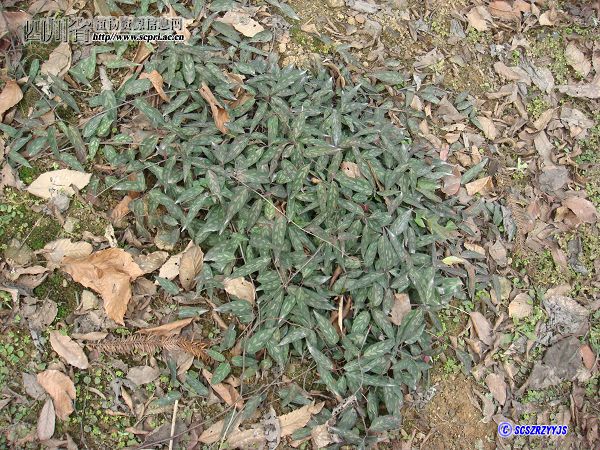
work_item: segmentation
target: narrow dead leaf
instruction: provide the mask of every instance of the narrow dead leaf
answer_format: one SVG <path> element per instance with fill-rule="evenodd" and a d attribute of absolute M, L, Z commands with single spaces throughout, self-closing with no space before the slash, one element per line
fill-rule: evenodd
<path fill-rule="evenodd" d="M 254 286 L 252 282 L 246 280 L 240 277 L 235 279 L 225 278 L 223 281 L 224 288 L 227 293 L 240 299 L 246 300 L 252 304 L 254 304 L 256 296 L 256 291 Z"/>
<path fill-rule="evenodd" d="M 587 76 L 591 70 L 592 67 L 591 62 L 581 50 L 571 41 L 567 46 L 564 53 L 568 64 L 579 74 L 583 77 Z"/>
<path fill-rule="evenodd" d="M 492 141 L 496 139 L 497 135 L 497 130 L 492 120 L 487 117 L 483 116 L 477 116 L 477 119 L 482 126 L 482 130 L 486 138 Z"/>
<path fill-rule="evenodd" d="M 409 295 L 405 293 L 395 293 L 394 296 L 394 303 L 390 312 L 391 317 L 390 320 L 393 324 L 399 326 L 402 322 L 403 318 L 410 312 L 411 308 Z"/>
<path fill-rule="evenodd" d="M 129 205 L 133 199 L 130 195 L 126 195 L 115 207 L 110 214 L 110 220 L 112 224 L 116 227 L 124 227 L 124 222 L 123 224 L 124 219 L 130 211 Z"/>
<path fill-rule="evenodd" d="M 493 19 L 487 9 L 483 6 L 476 6 L 471 9 L 466 15 L 469 25 L 481 32 L 488 30 L 488 21 L 492 22 Z"/>
<path fill-rule="evenodd" d="M 13 80 L 8 80 L 4 86 L 3 90 L 0 94 L 0 122 L 5 112 L 12 108 L 14 106 L 18 104 L 23 97 L 23 94 L 18 84 Z"/>
<path fill-rule="evenodd" d="M 214 96 L 212 92 L 206 84 L 207 83 L 203 83 L 199 90 L 202 97 L 206 100 L 210 107 L 216 127 L 224 134 L 228 133 L 225 125 L 229 120 L 229 114 L 222 106 Z"/>
<path fill-rule="evenodd" d="M 163 87 L 164 82 L 161 74 L 156 70 L 151 71 L 153 72 L 144 72 L 140 74 L 139 79 L 146 79 L 150 80 L 150 81 L 160 97 L 166 102 L 170 102 L 170 98 L 165 94 Z"/>
<path fill-rule="evenodd" d="M 507 393 L 507 386 L 502 376 L 494 373 L 489 373 L 486 378 L 486 384 L 493 396 L 500 405 L 504 405 L 506 401 Z"/>
<path fill-rule="evenodd" d="M 287 436 L 292 434 L 297 430 L 305 426 L 313 415 L 319 413 L 324 406 L 324 402 L 319 402 L 321 403 L 306 405 L 287 414 L 283 415 L 279 417 L 281 428 L 281 437 Z"/>
<path fill-rule="evenodd" d="M 189 291 L 195 286 L 196 282 L 195 277 L 202 271 L 204 259 L 204 254 L 199 246 L 198 246 L 191 241 L 187 248 L 182 253 L 179 265 L 179 279 L 184 290 Z"/>
<path fill-rule="evenodd" d="M 38 383 L 43 387 L 53 400 L 57 416 L 62 420 L 66 420 L 73 411 L 73 402 L 76 397 L 76 392 L 74 383 L 68 376 L 57 370 L 50 369 L 40 373 L 37 376 Z"/>
<path fill-rule="evenodd" d="M 75 193 L 71 186 L 75 186 L 79 190 L 85 188 L 91 179 L 91 174 L 68 169 L 60 169 L 43 173 L 27 187 L 27 191 L 31 194 L 44 199 L 50 199 L 52 195 L 59 192 L 71 196 Z"/>
<path fill-rule="evenodd" d="M 138 333 L 143 334 L 149 334 L 161 336 L 170 336 L 174 335 L 179 334 L 181 330 L 192 322 L 194 318 L 188 318 L 179 320 L 169 323 L 155 327 L 147 328 L 139 330 Z"/>
<path fill-rule="evenodd" d="M 51 438 L 54 433 L 55 429 L 55 423 L 56 415 L 52 399 L 48 398 L 43 406 L 38 418 L 37 429 L 37 436 L 40 441 L 45 441 Z"/>
<path fill-rule="evenodd" d="M 493 342 L 492 332 L 492 328 L 490 323 L 479 311 L 475 311 L 470 313 L 470 318 L 476 333 L 479 339 L 484 343 L 489 346 L 491 346 Z"/>
<path fill-rule="evenodd" d="M 55 352 L 65 359 L 68 364 L 83 369 L 87 369 L 89 366 L 89 361 L 82 348 L 68 336 L 64 335 L 57 331 L 50 331 L 50 343 Z"/>
<path fill-rule="evenodd" d="M 244 402 L 242 398 L 234 387 L 228 384 L 223 383 L 211 384 L 212 374 L 206 369 L 202 369 L 202 373 L 205 379 L 207 380 L 210 387 L 230 406 L 235 406 L 240 409 L 243 406 Z"/>
<path fill-rule="evenodd" d="M 108 316 L 119 324 L 124 325 L 124 317 L 131 295 L 131 281 L 144 274 L 139 266 L 134 262 L 132 256 L 121 248 L 112 248 L 96 252 L 87 257 L 81 258 L 65 258 L 62 270 L 71 275 L 75 281 L 99 293 L 104 301 L 104 307 Z"/>
<path fill-rule="evenodd" d="M 72 54 L 69 43 L 63 42 L 56 47 L 50 54 L 47 61 L 42 64 L 40 71 L 41 75 L 52 75 L 61 78 L 65 75 L 71 66 Z"/>

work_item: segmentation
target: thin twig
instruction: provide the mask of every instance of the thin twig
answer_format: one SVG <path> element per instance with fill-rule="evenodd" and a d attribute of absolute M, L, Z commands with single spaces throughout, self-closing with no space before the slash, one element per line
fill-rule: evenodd
<path fill-rule="evenodd" d="M 174 404 L 173 411 L 171 426 L 170 433 L 169 450 L 173 450 L 174 438 L 176 424 L 176 420 L 178 408 L 179 399 L 176 399 Z"/>

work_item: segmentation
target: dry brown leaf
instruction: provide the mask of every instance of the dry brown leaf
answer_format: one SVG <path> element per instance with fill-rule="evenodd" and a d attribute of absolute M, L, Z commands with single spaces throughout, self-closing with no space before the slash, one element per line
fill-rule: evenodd
<path fill-rule="evenodd" d="M 493 190 L 493 184 L 491 176 L 487 176 L 480 179 L 471 182 L 466 184 L 465 187 L 469 196 L 472 196 L 478 193 L 484 195 Z"/>
<path fill-rule="evenodd" d="M 482 126 L 482 130 L 486 138 L 492 141 L 496 139 L 497 135 L 497 130 L 492 120 L 487 117 L 483 116 L 477 116 L 477 119 Z"/>
<path fill-rule="evenodd" d="M 3 7 L 0 13 L 0 38 L 9 33 L 19 33 L 22 27 L 27 21 L 31 19 L 31 15 L 26 12 L 22 11 L 6 11 Z"/>
<path fill-rule="evenodd" d="M 0 120 L 1 122 L 4 113 L 10 109 L 14 106 L 18 104 L 23 97 L 23 94 L 18 84 L 13 80 L 8 80 L 4 86 L 3 90 L 0 94 Z"/>
<path fill-rule="evenodd" d="M 590 223 L 595 223 L 598 217 L 598 213 L 593 203 L 586 199 L 580 197 L 572 196 L 563 201 L 563 205 L 570 209 L 577 217 L 577 218 L 583 222 Z"/>
<path fill-rule="evenodd" d="M 198 439 L 201 442 L 206 445 L 211 445 L 219 441 L 224 425 L 224 420 L 219 420 L 212 425 L 208 428 L 204 430 Z"/>
<path fill-rule="evenodd" d="M 556 11 L 553 6 L 551 9 L 541 14 L 539 18 L 539 24 L 543 26 L 553 26 L 557 22 L 558 16 L 558 15 Z"/>
<path fill-rule="evenodd" d="M 253 37 L 260 32 L 264 31 L 264 27 L 256 21 L 250 17 L 250 15 L 242 11 L 236 10 L 231 11 L 227 11 L 223 17 L 217 20 L 232 26 L 246 37 Z"/>
<path fill-rule="evenodd" d="M 504 64 L 504 63 L 499 61 L 494 64 L 494 68 L 497 73 L 504 78 L 509 81 L 515 81 L 524 83 L 529 86 L 531 83 L 531 79 L 526 71 L 517 66 L 509 67 Z"/>
<path fill-rule="evenodd" d="M 333 442 L 334 442 L 332 437 L 329 431 L 327 424 L 323 424 L 315 427 L 311 430 L 311 439 L 313 444 L 313 448 L 318 449 L 324 448 Z"/>
<path fill-rule="evenodd" d="M 191 37 L 191 33 L 188 29 L 188 25 L 189 26 L 193 23 L 193 19 L 182 18 L 174 9 L 169 3 L 167 3 L 168 7 L 168 13 L 164 17 L 173 18 L 178 18 L 182 19 L 183 25 L 181 30 L 177 30 L 176 33 L 178 35 L 183 35 L 186 42 Z"/>
<path fill-rule="evenodd" d="M 493 396 L 500 405 L 504 405 L 506 401 L 507 393 L 507 386 L 502 376 L 494 373 L 490 373 L 486 378 L 486 383 L 489 389 Z"/>
<path fill-rule="evenodd" d="M 592 67 L 591 62 L 579 48 L 572 42 L 567 45 L 565 52 L 565 57 L 568 64 L 579 74 L 583 77 L 587 76 L 591 70 Z"/>
<path fill-rule="evenodd" d="M 227 133 L 227 129 L 225 125 L 229 120 L 229 114 L 222 106 L 214 96 L 212 92 L 206 84 L 207 83 L 203 83 L 199 90 L 200 94 L 209 105 L 210 106 L 214 121 L 216 126 L 223 134 Z"/>
<path fill-rule="evenodd" d="M 75 191 L 70 187 L 73 185 L 80 190 L 87 186 L 91 178 L 91 174 L 68 169 L 62 169 L 46 172 L 42 174 L 28 186 L 27 191 L 31 194 L 44 199 L 50 199 L 54 193 L 63 193 L 69 196 L 74 195 Z"/>
<path fill-rule="evenodd" d="M 73 411 L 73 402 L 76 398 L 76 392 L 74 383 L 68 376 L 57 370 L 50 369 L 40 373 L 37 376 L 38 383 L 43 387 L 53 400 L 57 416 L 62 420 L 66 420 Z"/>
<path fill-rule="evenodd" d="M 123 227 L 124 225 L 123 221 L 126 216 L 130 212 L 129 205 L 133 199 L 131 196 L 127 195 L 123 197 L 111 212 L 110 215 L 110 220 L 112 224 L 116 227 Z"/>
<path fill-rule="evenodd" d="M 180 254 L 173 255 L 162 265 L 159 271 L 159 276 L 167 279 L 172 280 L 176 278 L 179 274 L 179 269 L 182 253 L 178 253 Z"/>
<path fill-rule="evenodd" d="M 54 433 L 55 429 L 55 423 L 56 415 L 52 399 L 48 398 L 45 403 L 39 415 L 37 426 L 37 436 L 40 441 L 45 441 L 51 438 Z"/>
<path fill-rule="evenodd" d="M 158 378 L 160 374 L 160 369 L 148 366 L 137 366 L 135 367 L 131 367 L 127 373 L 126 379 L 127 378 L 138 386 L 140 386 L 152 382 Z"/>
<path fill-rule="evenodd" d="M 53 265 L 61 265 L 65 257 L 81 258 L 90 255 L 94 249 L 91 244 L 83 241 L 73 242 L 69 239 L 59 239 L 46 244 L 41 252 L 48 261 Z"/>
<path fill-rule="evenodd" d="M 351 178 L 359 178 L 361 177 L 361 173 L 359 168 L 357 164 L 352 162 L 345 161 L 341 163 L 340 167 L 346 176 L 347 176 Z"/>
<path fill-rule="evenodd" d="M 580 347 L 580 352 L 585 366 L 588 370 L 592 370 L 595 364 L 596 358 L 596 356 L 593 351 L 589 345 L 585 344 Z"/>
<path fill-rule="evenodd" d="M 179 279 L 184 290 L 189 291 L 195 286 L 196 282 L 195 277 L 202 271 L 204 259 L 204 254 L 199 246 L 198 246 L 191 241 L 187 248 L 183 251 L 179 264 Z"/>
<path fill-rule="evenodd" d="M 240 409 L 243 406 L 244 402 L 236 389 L 232 386 L 228 384 L 223 383 L 211 384 L 212 374 L 206 369 L 202 369 L 202 373 L 204 377 L 208 382 L 211 388 L 230 406 L 235 406 Z"/>
<path fill-rule="evenodd" d="M 161 336 L 172 336 L 180 333 L 183 328 L 188 325 L 192 322 L 194 318 L 188 318 L 179 320 L 169 323 L 160 326 L 142 329 L 137 332 L 143 334 L 151 334 Z"/>
<path fill-rule="evenodd" d="M 233 278 L 235 279 L 225 278 L 223 281 L 224 289 L 227 293 L 240 299 L 246 300 L 252 304 L 254 304 L 256 296 L 256 291 L 254 286 L 252 282 L 248 281 L 241 277 L 239 278 Z"/>
<path fill-rule="evenodd" d="M 133 260 L 132 256 L 121 248 L 111 248 L 96 252 L 87 257 L 81 258 L 65 258 L 62 270 L 70 274 L 75 281 L 99 293 L 104 301 L 104 307 L 108 316 L 119 324 L 124 325 L 124 317 L 131 295 L 131 281 L 143 274 L 142 270 Z"/>
<path fill-rule="evenodd" d="M 134 260 L 138 265 L 144 274 L 150 273 L 164 266 L 165 262 L 169 256 L 168 252 L 164 251 L 156 251 L 146 255 L 140 255 L 134 256 Z"/>
<path fill-rule="evenodd" d="M 265 447 L 266 439 L 263 426 L 257 426 L 247 430 L 236 430 L 229 435 L 227 439 L 227 445 L 233 449 L 251 450 Z"/>
<path fill-rule="evenodd" d="M 492 18 L 487 9 L 483 6 L 476 6 L 471 9 L 466 15 L 469 25 L 481 32 L 486 31 L 489 29 L 487 21 L 492 22 Z"/>
<path fill-rule="evenodd" d="M 508 20 L 519 20 L 521 15 L 519 10 L 514 9 L 508 2 L 504 1 L 493 1 L 488 5 L 488 9 L 492 16 L 497 17 L 501 19 Z"/>
<path fill-rule="evenodd" d="M 595 80 L 593 82 L 585 84 L 576 84 L 564 85 L 558 86 L 559 92 L 563 93 L 571 97 L 578 98 L 584 98 L 595 99 L 600 98 L 600 75 L 597 75 Z"/>
<path fill-rule="evenodd" d="M 25 372 L 22 372 L 22 383 L 26 393 L 35 400 L 41 400 L 46 396 L 46 392 L 38 382 L 36 376 Z"/>
<path fill-rule="evenodd" d="M 170 102 L 170 98 L 165 94 L 163 87 L 164 82 L 161 74 L 156 70 L 151 71 L 153 72 L 144 72 L 140 74 L 139 79 L 148 79 L 152 84 L 154 88 L 162 99 L 167 102 Z"/>
<path fill-rule="evenodd" d="M 480 340 L 487 345 L 491 346 L 493 342 L 492 332 L 492 328 L 490 323 L 479 311 L 475 311 L 470 313 L 470 318 L 476 333 Z"/>
<path fill-rule="evenodd" d="M 508 313 L 511 318 L 519 319 L 523 319 L 531 315 L 533 311 L 533 308 L 531 298 L 525 293 L 519 293 L 510 303 L 508 307 Z"/>
<path fill-rule="evenodd" d="M 409 295 L 405 293 L 395 293 L 394 296 L 394 303 L 390 312 L 391 317 L 390 320 L 393 324 L 399 326 L 402 322 L 403 318 L 410 312 L 411 308 Z"/>
<path fill-rule="evenodd" d="M 64 76 L 70 68 L 72 59 L 72 52 L 69 43 L 63 42 L 56 47 L 50 54 L 47 61 L 42 64 L 40 71 L 41 75 L 52 75 L 60 78 Z"/>
<path fill-rule="evenodd" d="M 456 195 L 460 191 L 461 181 L 461 176 L 459 168 L 455 165 L 452 171 L 452 175 L 445 176 L 443 179 L 443 187 L 441 188 L 442 192 L 448 195 Z"/>
<path fill-rule="evenodd" d="M 82 348 L 68 336 L 64 335 L 57 331 L 50 331 L 50 343 L 54 351 L 60 356 L 65 359 L 67 363 L 81 369 L 87 369 L 89 366 L 89 361 Z"/>
<path fill-rule="evenodd" d="M 302 407 L 287 414 L 280 416 L 279 418 L 281 429 L 281 437 L 290 435 L 300 428 L 303 428 L 314 414 L 318 414 L 324 406 L 324 402 L 316 404 L 313 403 Z"/>

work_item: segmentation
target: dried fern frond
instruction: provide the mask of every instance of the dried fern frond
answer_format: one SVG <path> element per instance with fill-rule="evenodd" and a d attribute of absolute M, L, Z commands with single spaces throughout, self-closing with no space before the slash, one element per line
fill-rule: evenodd
<path fill-rule="evenodd" d="M 107 339 L 91 345 L 92 348 L 104 353 L 129 354 L 136 352 L 153 353 L 160 349 L 171 350 L 180 350 L 193 355 L 203 360 L 207 360 L 208 356 L 204 349 L 207 345 L 200 342 L 177 336 L 168 336 L 146 335 L 137 334 L 128 337 Z"/>

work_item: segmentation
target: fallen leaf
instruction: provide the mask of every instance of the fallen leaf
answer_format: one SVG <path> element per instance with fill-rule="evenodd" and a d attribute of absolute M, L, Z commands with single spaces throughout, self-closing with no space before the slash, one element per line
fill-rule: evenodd
<path fill-rule="evenodd" d="M 593 203 L 586 199 L 579 197 L 575 196 L 571 196 L 563 200 L 563 205 L 570 209 L 582 222 L 591 223 L 595 223 L 598 217 L 598 213 Z"/>
<path fill-rule="evenodd" d="M 208 428 L 204 430 L 198 439 L 200 442 L 206 445 L 211 445 L 219 441 L 223 430 L 224 424 L 224 420 L 219 420 L 212 425 Z"/>
<path fill-rule="evenodd" d="M 489 247 L 489 251 L 490 255 L 497 264 L 502 267 L 506 266 L 508 263 L 507 253 L 506 249 L 500 240 L 501 239 L 497 239 L 494 244 Z"/>
<path fill-rule="evenodd" d="M 212 374 L 206 369 L 202 369 L 202 373 L 205 379 L 207 380 L 210 387 L 230 406 L 235 406 L 240 409 L 243 406 L 244 402 L 242 398 L 234 387 L 228 384 L 223 383 L 211 384 Z"/>
<path fill-rule="evenodd" d="M 73 196 L 75 192 L 71 187 L 72 184 L 79 190 L 85 188 L 91 179 L 91 174 L 68 169 L 60 169 L 43 173 L 27 187 L 27 191 L 31 194 L 44 199 L 50 199 L 56 193 L 63 193 L 69 196 Z"/>
<path fill-rule="evenodd" d="M 390 321 L 395 325 L 399 326 L 402 322 L 403 318 L 410 312 L 411 308 L 409 295 L 405 293 L 395 293 L 394 296 L 394 303 L 390 312 Z"/>
<path fill-rule="evenodd" d="M 168 7 L 168 13 L 164 17 L 182 19 L 182 30 L 177 30 L 174 32 L 178 35 L 183 35 L 185 41 L 189 40 L 191 36 L 191 32 L 188 30 L 188 26 L 193 23 L 193 19 L 182 18 L 169 3 L 167 3 Z"/>
<path fill-rule="evenodd" d="M 530 296 L 525 293 L 519 293 L 510 303 L 508 307 L 508 313 L 511 318 L 519 319 L 523 319 L 530 316 L 533 312 L 533 306 L 532 301 Z"/>
<path fill-rule="evenodd" d="M 538 153 L 542 158 L 543 161 L 546 166 L 550 167 L 554 165 L 552 158 L 552 151 L 554 147 L 548 138 L 545 132 L 541 130 L 534 138 L 534 145 Z"/>
<path fill-rule="evenodd" d="M 529 86 L 531 83 L 531 79 L 526 71 L 517 66 L 508 67 L 503 63 L 499 61 L 494 64 L 494 68 L 497 73 L 504 78 L 509 81 L 515 81 L 524 83 Z"/>
<path fill-rule="evenodd" d="M 485 382 L 490 391 L 496 400 L 500 405 L 504 405 L 506 401 L 507 393 L 507 386 L 502 376 L 494 373 L 491 373 L 487 375 Z"/>
<path fill-rule="evenodd" d="M 61 78 L 65 75 L 71 66 L 72 56 L 70 45 L 66 42 L 63 42 L 57 46 L 50 54 L 47 61 L 43 62 L 40 71 L 41 75 L 52 75 Z"/>
<path fill-rule="evenodd" d="M 496 139 L 497 135 L 497 130 L 492 120 L 484 116 L 477 116 L 477 119 L 481 125 L 483 133 L 484 133 L 485 137 L 492 141 Z"/>
<path fill-rule="evenodd" d="M 3 90 L 0 94 L 0 122 L 5 112 L 12 108 L 14 106 L 18 104 L 23 97 L 23 94 L 18 84 L 13 80 L 8 80 L 4 86 Z"/>
<path fill-rule="evenodd" d="M 80 258 L 86 257 L 91 254 L 93 250 L 92 244 L 83 241 L 73 242 L 69 239 L 60 239 L 47 243 L 41 252 L 48 261 L 54 265 L 61 265 L 65 257 Z"/>
<path fill-rule="evenodd" d="M 179 320 L 155 327 L 141 329 L 137 333 L 144 334 L 151 334 L 161 336 L 171 336 L 179 333 L 184 327 L 188 325 L 194 320 L 193 316 L 192 318 L 188 318 Z"/>
<path fill-rule="evenodd" d="M 134 256 L 134 261 L 140 268 L 144 274 L 150 273 L 164 266 L 166 261 L 169 256 L 168 252 L 164 251 L 156 251 L 146 255 L 140 255 Z"/>
<path fill-rule="evenodd" d="M 487 176 L 480 179 L 471 182 L 466 184 L 465 187 L 469 196 L 472 196 L 478 193 L 485 195 L 493 189 L 493 184 L 491 176 Z"/>
<path fill-rule="evenodd" d="M 55 429 L 55 423 L 56 415 L 52 399 L 48 398 L 45 403 L 39 415 L 37 426 L 37 436 L 40 441 L 45 441 L 51 438 L 54 433 Z"/>
<path fill-rule="evenodd" d="M 539 24 L 543 26 L 554 26 L 558 18 L 558 15 L 553 6 L 552 8 L 545 12 L 540 15 L 539 20 Z"/>
<path fill-rule="evenodd" d="M 250 17 L 250 15 L 241 11 L 232 10 L 234 11 L 229 11 L 221 18 L 216 20 L 231 25 L 238 31 L 247 37 L 253 37 L 260 32 L 264 31 L 264 27 Z"/>
<path fill-rule="evenodd" d="M 486 31 L 489 29 L 487 21 L 492 22 L 493 20 L 490 14 L 487 9 L 483 6 L 476 6 L 471 9 L 466 15 L 469 25 L 481 32 Z"/>
<path fill-rule="evenodd" d="M 212 92 L 208 86 L 203 82 L 199 90 L 202 97 L 206 100 L 210 107 L 216 127 L 224 134 L 227 133 L 227 129 L 225 125 L 229 120 L 229 115 L 225 109 L 221 105 L 214 96 Z"/>
<path fill-rule="evenodd" d="M 160 369 L 147 366 L 137 366 L 135 367 L 131 367 L 127 373 L 126 379 L 127 378 L 138 386 L 140 386 L 152 382 L 158 378 L 160 374 Z"/>
<path fill-rule="evenodd" d="M 23 387 L 25 388 L 25 392 L 31 397 L 35 400 L 41 400 L 46 396 L 46 392 L 38 382 L 36 376 L 25 372 L 23 372 L 22 377 Z"/>
<path fill-rule="evenodd" d="M 514 9 L 508 2 L 502 1 L 493 1 L 488 5 L 488 9 L 491 15 L 498 18 L 506 20 L 519 20 L 521 15 L 519 11 Z"/>
<path fill-rule="evenodd" d="M 330 443 L 334 442 L 333 438 L 330 433 L 327 424 L 322 424 L 314 427 L 311 431 L 311 439 L 313 444 L 313 448 L 318 449 L 326 448 Z"/>
<path fill-rule="evenodd" d="M 31 15 L 26 12 L 22 11 L 7 11 L 3 8 L 0 14 L 0 38 L 1 38 L 8 33 L 19 33 L 21 29 L 26 22 L 31 19 Z"/>
<path fill-rule="evenodd" d="M 66 375 L 57 370 L 51 369 L 37 374 L 37 382 L 43 387 L 53 400 L 57 416 L 62 420 L 66 420 L 73 411 L 73 402 L 76 397 L 76 393 L 75 386 L 72 380 Z"/>
<path fill-rule="evenodd" d="M 341 163 L 340 168 L 344 171 L 345 175 L 351 178 L 359 178 L 361 177 L 361 173 L 359 168 L 357 164 L 355 163 L 345 161 Z"/>
<path fill-rule="evenodd" d="M 171 280 L 175 279 L 179 274 L 179 269 L 182 253 L 178 253 L 180 254 L 173 255 L 162 265 L 159 271 L 159 277 L 165 278 Z"/>
<path fill-rule="evenodd" d="M 455 264 L 461 264 L 466 262 L 466 260 L 462 258 L 455 256 L 449 256 L 447 257 L 442 259 L 442 263 L 451 266 Z"/>
<path fill-rule="evenodd" d="M 594 366 L 596 360 L 596 356 L 592 350 L 589 345 L 585 344 L 580 347 L 580 352 L 585 366 L 588 370 L 592 370 Z"/>
<path fill-rule="evenodd" d="M 564 85 L 558 86 L 558 90 L 562 93 L 575 98 L 584 98 L 595 99 L 600 98 L 600 78 L 598 75 L 595 80 L 591 83 L 574 85 L 576 84 Z"/>
<path fill-rule="evenodd" d="M 489 346 L 491 346 L 493 342 L 492 332 L 492 328 L 490 323 L 479 311 L 475 311 L 470 313 L 470 318 L 476 333 L 479 339 L 484 343 Z"/>
<path fill-rule="evenodd" d="M 13 187 L 19 190 L 23 190 L 25 186 L 18 177 L 15 170 L 6 162 L 5 161 L 0 172 L 0 191 L 4 191 L 4 187 Z"/>
<path fill-rule="evenodd" d="M 126 195 L 115 207 L 111 212 L 110 219 L 111 223 L 117 227 L 122 227 L 126 225 L 123 222 L 124 219 L 130 211 L 129 205 L 133 199 L 133 198 L 128 195 Z"/>
<path fill-rule="evenodd" d="M 223 281 L 224 289 L 227 293 L 240 299 L 245 300 L 253 304 L 254 304 L 256 296 L 256 291 L 254 286 L 252 282 L 246 280 L 240 277 L 241 278 L 233 278 L 235 279 L 225 278 Z"/>
<path fill-rule="evenodd" d="M 87 369 L 89 366 L 89 362 L 87 357 L 80 346 L 68 336 L 64 335 L 57 331 L 50 331 L 50 343 L 55 352 L 57 353 L 71 365 L 81 369 Z"/>
<path fill-rule="evenodd" d="M 184 290 L 188 291 L 194 287 L 196 283 L 195 277 L 202 271 L 204 259 L 204 254 L 199 246 L 198 246 L 191 241 L 187 248 L 182 253 L 179 265 L 179 279 Z"/>
<path fill-rule="evenodd" d="M 314 414 L 318 414 L 324 406 L 324 401 L 317 404 L 311 403 L 313 404 L 306 405 L 287 414 L 280 416 L 279 419 L 281 427 L 281 437 L 287 436 L 292 434 L 299 429 L 304 427 Z"/>
<path fill-rule="evenodd" d="M 140 74 L 139 79 L 148 79 L 152 84 L 154 88 L 162 99 L 167 102 L 170 102 L 170 98 L 165 94 L 163 87 L 164 82 L 161 74 L 156 70 L 151 71 L 153 72 L 144 72 Z"/>
<path fill-rule="evenodd" d="M 121 248 L 111 248 L 93 253 L 87 257 L 81 258 L 64 258 L 62 270 L 71 275 L 75 281 L 99 293 L 104 301 L 104 307 L 108 316 L 119 324 L 124 325 L 124 317 L 131 295 L 131 281 L 143 274 L 142 270 L 133 260 L 132 256 Z"/>
<path fill-rule="evenodd" d="M 577 73 L 583 77 L 587 76 L 591 70 L 591 62 L 579 48 L 571 41 L 567 46 L 564 54 L 567 62 Z"/>

